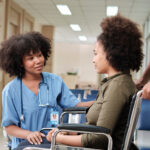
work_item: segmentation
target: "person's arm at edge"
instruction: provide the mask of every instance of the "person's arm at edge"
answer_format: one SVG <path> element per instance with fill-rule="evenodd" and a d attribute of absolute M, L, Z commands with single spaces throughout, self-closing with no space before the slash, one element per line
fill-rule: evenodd
<path fill-rule="evenodd" d="M 135 82 L 137 83 L 135 83 L 138 89 L 141 89 L 150 79 L 150 62 L 149 65 L 148 65 L 140 79 L 137 81 Z"/>
<path fill-rule="evenodd" d="M 148 83 L 144 85 L 142 94 L 142 98 L 150 100 L 150 82 L 148 82 Z"/>

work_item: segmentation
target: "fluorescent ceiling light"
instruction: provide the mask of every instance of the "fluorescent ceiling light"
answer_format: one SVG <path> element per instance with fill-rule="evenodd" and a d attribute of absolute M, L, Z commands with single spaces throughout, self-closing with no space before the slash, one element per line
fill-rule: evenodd
<path fill-rule="evenodd" d="M 80 41 L 86 41 L 87 39 L 87 37 L 85 36 L 80 36 L 78 37 Z"/>
<path fill-rule="evenodd" d="M 81 31 L 81 29 L 79 25 L 77 24 L 70 24 L 70 28 L 71 26 L 72 30 L 77 31 Z"/>
<path fill-rule="evenodd" d="M 68 6 L 66 5 L 56 5 L 56 6 L 62 15 L 71 15 L 72 14 Z"/>
<path fill-rule="evenodd" d="M 113 16 L 117 15 L 118 11 L 118 7 L 116 6 L 107 6 L 107 16 Z"/>

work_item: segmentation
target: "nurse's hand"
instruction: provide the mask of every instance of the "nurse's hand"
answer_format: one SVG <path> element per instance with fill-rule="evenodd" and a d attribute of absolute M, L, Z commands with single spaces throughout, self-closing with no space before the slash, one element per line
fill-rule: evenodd
<path fill-rule="evenodd" d="M 40 144 L 41 144 L 42 140 L 43 139 L 41 138 L 46 136 L 42 133 L 38 131 L 34 131 L 36 132 L 31 132 L 27 135 L 27 139 L 29 143 L 33 144 L 37 144 L 35 145 Z"/>

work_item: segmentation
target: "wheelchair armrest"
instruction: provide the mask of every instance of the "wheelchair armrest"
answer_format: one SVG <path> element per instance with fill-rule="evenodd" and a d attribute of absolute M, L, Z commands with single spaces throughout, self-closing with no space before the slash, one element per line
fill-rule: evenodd
<path fill-rule="evenodd" d="M 42 128 L 40 131 L 40 132 L 48 130 L 47 131 L 53 130 L 52 129 L 54 128 Z"/>
<path fill-rule="evenodd" d="M 64 130 L 81 131 L 94 132 L 105 133 L 110 134 L 110 129 L 109 129 L 102 127 L 93 125 L 81 124 L 61 124 L 56 127 L 61 130 L 63 129 Z"/>
<path fill-rule="evenodd" d="M 60 117 L 60 122 L 62 125 L 63 121 L 63 118 L 65 114 L 86 114 L 87 110 L 88 112 L 89 107 L 69 107 L 71 108 L 67 108 L 63 109 L 63 112 Z"/>
<path fill-rule="evenodd" d="M 70 107 L 72 108 L 67 108 L 63 109 L 64 112 L 68 112 L 79 111 L 85 111 L 86 112 L 87 111 L 89 107 Z"/>
<path fill-rule="evenodd" d="M 61 124 L 57 126 L 58 130 L 56 130 L 52 136 L 51 147 L 51 149 L 55 149 L 56 148 L 56 137 L 59 132 L 65 131 L 70 132 L 74 132 L 76 131 L 78 133 L 92 133 L 100 135 L 103 135 L 107 137 L 108 141 L 108 149 L 106 150 L 111 150 L 112 148 L 112 138 L 110 134 L 110 129 L 109 129 L 102 127 L 93 125 L 79 124 Z M 57 147 L 60 147 L 60 149 L 62 145 L 57 144 Z"/>

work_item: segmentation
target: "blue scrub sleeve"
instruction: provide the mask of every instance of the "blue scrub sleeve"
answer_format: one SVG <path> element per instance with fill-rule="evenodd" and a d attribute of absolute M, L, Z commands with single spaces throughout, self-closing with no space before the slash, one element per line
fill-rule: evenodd
<path fill-rule="evenodd" d="M 12 98 L 10 89 L 5 89 L 2 94 L 2 103 L 3 107 L 2 116 L 2 124 L 3 128 L 5 126 L 13 125 L 17 125 L 18 126 L 20 119 L 19 121 L 19 116 L 17 112 L 16 108 L 13 101 L 13 98 Z"/>
<path fill-rule="evenodd" d="M 79 103 L 79 101 L 75 96 L 68 88 L 62 79 L 62 87 L 61 88 L 62 92 L 61 90 L 60 104 L 63 108 L 74 107 Z"/>

